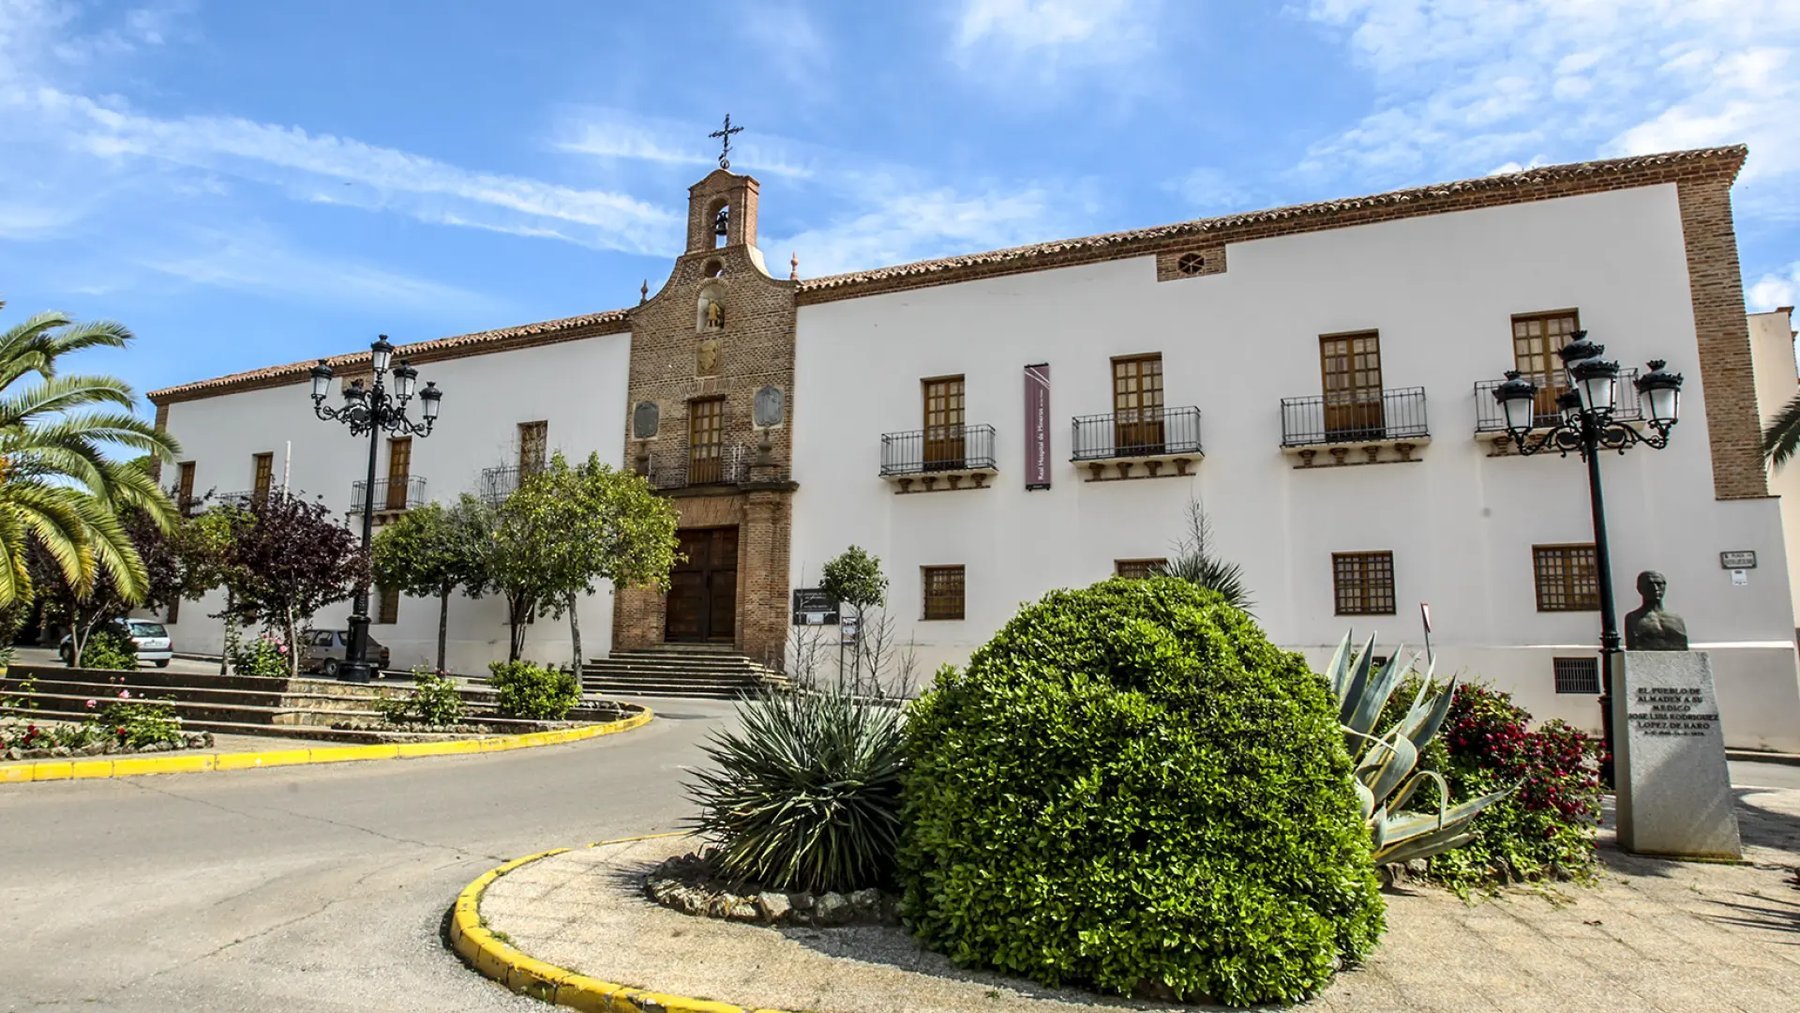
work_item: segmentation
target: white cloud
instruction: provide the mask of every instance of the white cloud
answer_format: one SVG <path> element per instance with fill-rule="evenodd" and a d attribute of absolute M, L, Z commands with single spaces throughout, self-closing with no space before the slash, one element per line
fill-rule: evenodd
<path fill-rule="evenodd" d="M 611 161 L 627 161 L 701 170 L 716 164 L 718 141 L 705 135 L 723 124 L 702 130 L 694 122 L 647 116 L 623 109 L 592 107 L 566 109 L 551 145 L 556 150 Z M 733 136 L 730 159 L 733 171 L 795 179 L 807 179 L 815 173 L 810 163 L 818 157 L 818 149 L 753 127 Z"/>
<path fill-rule="evenodd" d="M 1265 195 L 1254 186 L 1246 182 L 1241 174 L 1228 172 L 1215 167 L 1204 166 L 1195 168 L 1166 184 L 1164 188 L 1176 194 L 1187 204 L 1186 210 L 1194 215 L 1228 213 L 1246 210 L 1264 200 Z"/>
<path fill-rule="evenodd" d="M 997 83 L 1034 82 L 1040 86 L 1067 85 L 1072 72 L 1115 69 L 1132 64 L 1131 74 L 1107 74 L 1099 80 L 1111 91 L 1131 91 L 1148 83 L 1149 67 L 1143 62 L 1155 50 L 1162 0 L 964 0 L 953 29 L 951 57 L 963 71 Z M 1016 94 L 1015 99 L 1030 98 L 1029 94 Z"/>
<path fill-rule="evenodd" d="M 1747 287 L 1746 301 L 1750 312 L 1759 312 L 1785 307 L 1794 307 L 1800 294 L 1800 262 L 1794 262 L 1777 272 L 1766 274 Z"/>

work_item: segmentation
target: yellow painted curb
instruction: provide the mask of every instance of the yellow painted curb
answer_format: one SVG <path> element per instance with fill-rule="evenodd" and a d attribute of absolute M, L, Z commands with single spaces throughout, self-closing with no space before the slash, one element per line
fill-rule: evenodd
<path fill-rule="evenodd" d="M 566 729 L 464 740 L 303 748 L 244 753 L 181 753 L 165 755 L 128 755 L 113 759 L 62 759 L 0 764 L 0 784 L 234 770 L 271 767 L 494 752 L 574 742 L 638 728 L 654 718 L 648 707 L 626 719 Z"/>
<path fill-rule="evenodd" d="M 571 850 L 558 848 L 516 859 L 494 868 L 473 881 L 456 897 L 449 928 L 451 947 L 472 969 L 516 992 L 586 1013 L 783 1013 L 778 1010 L 752 1010 L 722 1002 L 666 994 L 600 980 L 532 958 L 495 936 L 483 923 L 479 909 L 481 897 L 489 885 L 502 876 L 530 863 Z M 615 839 L 592 843 L 587 848 L 666 837 L 685 836 L 681 831 Z"/>

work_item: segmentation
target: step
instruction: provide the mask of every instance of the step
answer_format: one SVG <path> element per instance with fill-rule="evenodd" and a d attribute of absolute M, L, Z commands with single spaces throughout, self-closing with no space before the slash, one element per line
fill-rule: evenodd
<path fill-rule="evenodd" d="M 661 697 L 705 699 L 739 699 L 758 695 L 762 691 L 756 687 L 682 687 L 648 686 L 644 687 L 606 687 L 609 695 L 625 698 Z"/>

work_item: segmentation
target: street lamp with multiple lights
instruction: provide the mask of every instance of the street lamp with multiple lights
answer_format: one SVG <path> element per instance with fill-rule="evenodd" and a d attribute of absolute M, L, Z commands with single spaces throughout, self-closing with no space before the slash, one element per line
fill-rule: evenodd
<path fill-rule="evenodd" d="M 428 437 L 438 415 L 442 392 L 430 381 L 423 390 L 416 390 L 418 371 L 404 360 L 389 368 L 394 348 L 383 334 L 371 345 L 372 386 L 366 389 L 361 379 L 353 380 L 343 391 L 343 405 L 336 407 L 325 405 L 334 373 L 324 358 L 311 370 L 312 398 L 317 418 L 347 424 L 353 437 L 368 434 L 367 474 L 364 489 L 361 543 L 365 557 L 369 552 L 373 525 L 375 482 L 380 434 Z M 366 581 L 358 584 L 349 623 L 349 642 L 342 680 L 367 683 L 371 678 L 371 666 L 368 661 L 369 587 Z M 405 408 L 416 395 L 421 404 L 419 422 L 408 418 Z M 394 388 L 390 393 L 385 381 L 391 374 Z"/>
<path fill-rule="evenodd" d="M 1616 360 L 1603 359 L 1604 346 L 1587 339 L 1586 331 L 1578 331 L 1560 352 L 1570 387 L 1557 398 L 1558 420 L 1535 434 L 1537 387 L 1517 370 L 1505 372 L 1505 381 L 1492 392 L 1503 410 L 1507 432 L 1522 456 L 1555 449 L 1563 457 L 1575 452 L 1586 462 L 1595 547 L 1596 576 L 1602 624 L 1601 649 L 1602 692 L 1599 698 L 1605 754 L 1601 777 L 1611 786 L 1614 731 L 1610 701 L 1614 690 L 1612 663 L 1620 648 L 1599 464 L 1600 451 L 1622 452 L 1639 443 L 1658 450 L 1667 446 L 1671 429 L 1677 424 L 1682 375 L 1666 371 L 1664 360 L 1650 360 L 1649 371 L 1634 382 L 1647 407 L 1648 432 L 1614 416 L 1620 367 Z"/>

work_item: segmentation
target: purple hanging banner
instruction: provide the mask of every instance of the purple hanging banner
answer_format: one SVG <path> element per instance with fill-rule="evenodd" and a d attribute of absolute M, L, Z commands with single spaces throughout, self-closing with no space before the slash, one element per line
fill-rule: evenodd
<path fill-rule="evenodd" d="M 1027 490 L 1049 489 L 1051 485 L 1050 368 L 1048 364 L 1034 364 L 1025 367 L 1024 399 L 1025 409 L 1026 453 L 1025 470 Z"/>

